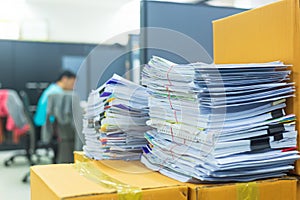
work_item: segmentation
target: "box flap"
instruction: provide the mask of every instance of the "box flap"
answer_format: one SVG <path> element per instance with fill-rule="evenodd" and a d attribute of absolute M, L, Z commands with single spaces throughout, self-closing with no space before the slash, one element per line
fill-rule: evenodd
<path fill-rule="evenodd" d="M 166 187 L 182 185 L 182 183 L 162 175 L 160 173 L 154 172 L 148 169 L 142 164 L 138 161 L 119 161 L 107 160 L 105 161 L 90 161 L 97 165 L 102 172 L 110 175 L 111 177 L 129 185 L 143 189 L 151 188 Z"/>
<path fill-rule="evenodd" d="M 79 171 L 76 169 L 74 164 L 57 164 L 55 165 L 50 165 L 34 166 L 31 168 L 32 172 L 44 182 L 50 190 L 55 192 L 56 196 L 62 198 L 83 196 L 100 194 L 117 193 L 116 189 L 110 189 L 90 180 L 83 175 L 80 175 Z M 146 189 L 175 188 L 178 186 L 183 186 L 177 189 L 180 194 L 187 188 L 181 183 L 155 172 L 149 170 L 138 161 L 106 161 L 95 161 L 89 160 L 89 162 L 97 166 L 97 170 L 100 170 L 104 174 L 125 184 L 142 189 Z"/>
<path fill-rule="evenodd" d="M 100 185 L 93 182 L 80 175 L 75 169 L 73 164 L 60 164 L 58 165 L 47 165 L 35 166 L 31 167 L 32 173 L 36 173 L 41 180 L 48 186 L 50 190 L 55 191 L 55 193 L 58 197 L 62 198 L 79 196 L 83 196 L 93 194 L 113 193 L 117 190 L 105 188 Z"/>
<path fill-rule="evenodd" d="M 234 183 L 235 182 L 231 183 L 214 183 L 202 184 L 198 184 L 188 183 L 187 185 L 188 187 L 193 189 L 198 188 L 198 189 L 203 188 L 222 187 L 223 186 L 234 186 L 238 183 Z M 265 179 L 263 180 L 253 181 L 259 184 L 263 184 L 281 181 L 296 181 L 298 180 L 294 177 L 290 176 L 285 176 L 287 177 L 277 178 Z M 242 181 L 241 183 L 243 183 Z"/>
<path fill-rule="evenodd" d="M 100 162 L 102 163 L 102 164 L 108 167 L 116 170 L 121 172 L 130 173 L 153 173 L 153 171 L 147 168 L 139 161 L 127 161 L 119 160 L 121 161 L 113 160 L 104 160 Z"/>
<path fill-rule="evenodd" d="M 215 63 L 238 63 L 261 62 L 267 62 L 276 60 L 280 60 L 286 63 L 292 63 L 293 59 L 294 37 L 293 39 L 294 27 L 294 21 L 295 13 L 293 12 L 295 8 L 294 0 L 288 0 L 284 1 L 279 1 L 269 5 L 237 14 L 232 16 L 217 20 L 213 22 L 214 34 L 214 56 Z"/>
<path fill-rule="evenodd" d="M 87 158 L 84 153 L 79 151 L 74 151 L 74 158 L 75 162 L 89 162 L 95 164 L 103 173 L 107 174 L 111 177 L 118 180 L 131 186 L 138 187 L 142 189 L 163 187 L 183 185 L 182 183 L 153 171 L 144 166 L 140 161 L 134 161 L 112 160 L 104 160 L 98 161 Z"/>
<path fill-rule="evenodd" d="M 191 190 L 189 194 L 190 198 L 188 199 L 198 200 L 207 199 L 205 200 L 226 199 L 238 199 L 236 200 L 244 199 L 245 196 L 250 197 L 254 199 L 267 200 L 271 199 L 274 200 L 281 200 L 283 199 L 296 200 L 296 184 L 297 180 L 294 178 L 282 178 L 278 179 L 269 179 L 260 181 L 245 183 L 220 184 L 188 184 L 188 186 Z"/>

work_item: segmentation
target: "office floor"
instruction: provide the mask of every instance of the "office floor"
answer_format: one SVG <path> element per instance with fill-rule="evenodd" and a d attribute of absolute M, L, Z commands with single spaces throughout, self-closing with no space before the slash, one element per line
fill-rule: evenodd
<path fill-rule="evenodd" d="M 16 199 L 25 200 L 30 199 L 30 183 L 24 183 L 23 184 L 22 179 L 24 176 L 29 170 L 29 166 L 25 158 L 21 157 L 17 158 L 13 164 L 11 166 L 7 167 L 4 166 L 4 161 L 16 152 L 17 151 L 0 151 L 0 194 L 1 198 L 0 199 L 7 200 Z"/>
<path fill-rule="evenodd" d="M 27 182 L 29 183 L 23 183 L 22 180 L 26 173 L 29 171 L 29 167 L 28 163 L 24 157 L 18 157 L 15 161 L 11 166 L 7 167 L 4 166 L 4 161 L 12 155 L 18 151 L 0 151 L 0 199 L 3 200 L 15 200 L 13 199 L 22 200 L 29 200 L 30 198 L 30 181 Z M 45 164 L 49 163 L 49 159 L 43 157 L 42 159 L 42 163 Z"/>

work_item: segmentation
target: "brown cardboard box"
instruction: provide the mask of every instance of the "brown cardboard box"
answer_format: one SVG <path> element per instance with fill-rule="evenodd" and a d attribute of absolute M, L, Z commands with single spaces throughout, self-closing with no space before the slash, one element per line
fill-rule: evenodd
<path fill-rule="evenodd" d="M 254 182 L 244 183 L 220 184 L 188 184 L 189 190 L 189 200 L 246 200 L 244 199 L 251 200 L 298 200 L 296 196 L 296 191 L 297 179 L 287 177 L 288 178 L 276 179 L 271 179 Z"/>
<path fill-rule="evenodd" d="M 189 184 L 177 182 L 178 185 L 184 185 L 189 188 L 188 197 L 189 200 L 253 200 L 292 200 L 296 200 L 296 193 L 297 181 L 295 178 L 288 177 L 280 179 L 270 179 L 261 181 L 246 183 L 213 184 Z M 117 168 L 121 171 L 143 171 L 147 172 L 147 169 L 138 161 L 129 162 L 123 161 L 94 161 L 85 157 L 82 152 L 74 152 L 74 158 L 75 162 L 90 162 L 97 163 L 100 168 L 104 164 L 113 168 Z M 164 176 L 157 173 L 155 174 L 159 176 Z M 130 163 L 130 168 L 126 166 Z"/>
<path fill-rule="evenodd" d="M 141 189 L 141 198 L 129 196 L 126 190 L 124 194 L 122 188 L 120 194 L 116 188 L 107 186 L 97 182 L 97 179 L 93 180 L 79 173 L 75 164 L 65 164 L 51 165 L 35 166 L 31 167 L 31 199 L 34 200 L 76 199 L 105 199 L 109 200 L 118 199 L 146 199 L 153 200 L 162 199 L 171 200 L 169 199 L 187 200 L 187 196 L 188 190 L 186 186 L 177 184 L 178 182 L 154 172 L 147 171 L 143 169 L 143 171 L 136 171 L 136 173 L 129 173 L 126 171 L 138 170 L 142 170 L 137 167 L 131 165 L 129 161 L 125 164 L 116 162 L 109 166 L 99 163 L 98 163 L 97 167 L 103 175 L 101 181 L 104 177 L 105 182 L 115 180 L 124 184 Z M 118 166 L 124 171 L 117 170 L 110 167 L 115 167 Z"/>
<path fill-rule="evenodd" d="M 297 130 L 300 131 L 299 115 L 300 117 L 300 83 L 299 79 L 300 65 L 300 13 L 299 0 L 284 0 L 270 4 L 266 6 L 251 10 L 221 19 L 213 22 L 214 36 L 214 57 L 215 63 L 239 63 L 266 62 L 280 60 L 287 64 L 292 64 L 293 77 L 293 81 L 296 82 L 296 98 L 288 101 L 287 106 L 287 112 L 296 114 L 297 118 Z M 296 161 L 296 174 L 300 175 L 300 161 Z M 298 146 L 300 146 L 300 137 L 298 137 Z"/>
<path fill-rule="evenodd" d="M 299 200 L 300 198 L 300 177 L 298 177 L 297 188 L 297 200 Z"/>
<path fill-rule="evenodd" d="M 92 160 L 90 159 L 85 156 L 83 151 L 74 151 L 74 160 L 75 164 L 77 162 L 75 161 L 84 162 L 88 160 Z"/>

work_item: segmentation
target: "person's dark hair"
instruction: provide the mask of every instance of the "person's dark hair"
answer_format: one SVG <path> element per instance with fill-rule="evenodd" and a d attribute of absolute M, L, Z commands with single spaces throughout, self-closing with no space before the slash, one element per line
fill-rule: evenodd
<path fill-rule="evenodd" d="M 61 73 L 56 81 L 60 81 L 63 77 L 72 78 L 76 78 L 76 74 L 68 70 L 64 71 Z"/>

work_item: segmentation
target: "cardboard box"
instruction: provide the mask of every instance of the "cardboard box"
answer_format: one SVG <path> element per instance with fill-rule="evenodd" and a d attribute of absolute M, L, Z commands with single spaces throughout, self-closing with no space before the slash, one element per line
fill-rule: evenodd
<path fill-rule="evenodd" d="M 189 200 L 251 200 L 298 200 L 296 196 L 297 179 L 293 178 L 286 177 L 281 179 L 271 179 L 253 182 L 245 183 L 219 184 L 188 184 L 189 190 Z"/>
<path fill-rule="evenodd" d="M 79 171 L 75 168 L 75 164 L 65 164 L 51 165 L 35 166 L 31 167 L 31 199 L 36 200 L 77 199 L 92 199 L 105 199 L 109 200 L 118 199 L 147 199 L 151 200 L 164 199 L 168 200 L 172 199 L 183 200 L 187 200 L 187 196 L 188 190 L 186 186 L 182 185 L 178 185 L 178 182 L 163 176 L 158 173 L 146 171 L 137 171 L 134 173 L 129 173 L 125 171 L 134 169 L 140 170 L 136 166 L 132 166 L 128 162 L 126 167 L 122 164 L 114 162 L 113 165 L 120 165 L 120 169 L 123 169 L 124 171 L 120 171 L 100 163 L 98 163 L 99 173 L 103 173 L 101 177 L 102 182 L 97 182 L 97 178 L 93 180 L 79 173 Z M 100 183 L 107 183 L 109 181 L 115 183 L 119 186 L 121 182 L 132 187 L 137 187 L 142 191 L 133 197 L 128 195 L 128 188 L 123 189 L 117 186 L 118 190 L 114 187 L 109 187 Z M 118 180 L 115 182 L 111 180 Z"/>
<path fill-rule="evenodd" d="M 296 97 L 287 102 L 287 113 L 294 113 L 297 117 L 297 130 L 300 131 L 299 115 L 300 117 L 300 83 L 299 79 L 300 65 L 300 13 L 299 0 L 283 0 L 268 5 L 231 16 L 213 22 L 214 40 L 214 57 L 215 63 L 239 63 L 266 62 L 280 60 L 287 64 L 292 64 L 292 78 L 295 83 L 296 81 Z M 295 173 L 300 175 L 300 160 L 296 162 Z M 298 137 L 298 146 L 300 146 L 300 137 Z"/>
<path fill-rule="evenodd" d="M 85 156 L 83 151 L 74 151 L 74 160 L 75 164 L 77 162 L 75 161 L 84 162 L 88 160 L 92 160 L 90 159 Z"/>
<path fill-rule="evenodd" d="M 218 184 L 189 184 L 177 182 L 178 185 L 184 185 L 188 187 L 188 200 L 220 200 L 224 199 L 229 200 L 246 200 L 244 199 L 253 200 L 288 200 L 296 200 L 296 195 L 297 179 L 290 177 L 279 179 L 270 179 L 261 181 L 246 183 L 240 183 Z M 125 171 L 126 161 L 94 161 L 84 156 L 83 152 L 74 152 L 74 160 L 78 162 L 92 162 L 97 163 L 100 168 L 103 163 L 113 168 L 117 168 L 121 171 Z M 133 161 L 131 165 L 131 169 L 127 168 L 130 172 L 148 170 L 138 161 Z M 156 173 L 160 176 L 164 176 L 163 175 Z"/>
<path fill-rule="evenodd" d="M 297 200 L 299 200 L 300 198 L 300 177 L 298 177 L 297 188 Z"/>

